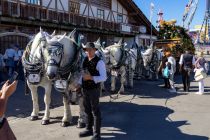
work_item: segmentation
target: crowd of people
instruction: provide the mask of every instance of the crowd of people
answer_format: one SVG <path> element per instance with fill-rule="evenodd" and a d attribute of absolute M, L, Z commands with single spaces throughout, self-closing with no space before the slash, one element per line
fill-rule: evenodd
<path fill-rule="evenodd" d="M 101 135 L 100 131 L 101 127 L 101 116 L 99 99 L 100 95 L 100 83 L 106 81 L 107 77 L 105 64 L 96 54 L 97 49 L 93 42 L 88 42 L 83 48 L 87 55 L 83 62 L 83 70 L 85 70 L 80 79 L 76 88 L 76 90 L 81 90 L 83 95 L 83 101 L 85 112 L 87 115 L 86 129 L 79 133 L 79 137 L 84 137 L 92 135 L 92 140 L 97 140 L 101 139 Z M 203 56 L 203 52 L 198 53 L 197 58 L 188 50 L 182 54 L 179 60 L 179 72 L 181 73 L 183 85 L 183 89 L 186 93 L 190 91 L 190 83 L 192 79 L 191 76 L 192 72 L 201 71 L 207 74 L 208 70 L 208 63 Z M 161 63 L 159 69 L 161 72 L 165 83 L 164 88 L 166 88 L 171 92 L 176 93 L 175 83 L 174 78 L 177 68 L 177 63 L 175 58 L 171 52 L 164 52 Z M 20 74 L 20 68 L 22 71 L 21 59 L 22 53 L 20 49 L 16 46 L 12 46 L 6 50 L 4 55 L 0 55 L 0 59 L 1 71 L 5 71 L 2 69 L 6 68 L 8 77 L 10 77 L 14 71 L 18 71 Z M 12 139 L 16 139 L 12 131 L 9 127 L 8 123 L 4 115 L 8 98 L 12 95 L 16 88 L 18 82 L 8 83 L 8 80 L 3 86 L 0 92 L 0 129 L 3 125 L 4 122 L 4 127 L 7 126 L 10 132 L 7 137 L 12 137 Z M 202 77 L 198 80 L 199 90 L 196 94 L 204 94 L 204 78 L 206 77 Z M 3 134 L 7 132 L 0 131 L 0 136 L 7 136 Z"/>
<path fill-rule="evenodd" d="M 0 84 L 3 80 L 4 81 L 12 76 L 13 72 L 15 71 L 19 73 L 19 80 L 24 80 L 24 76 L 22 64 L 21 59 L 23 52 L 22 48 L 21 50 L 19 46 L 20 45 L 11 44 L 9 48 L 8 47 L 2 55 L 0 52 Z"/>
<path fill-rule="evenodd" d="M 204 94 L 204 79 L 206 78 L 209 68 L 209 66 L 208 61 L 205 60 L 203 52 L 197 52 L 197 53 L 196 57 L 190 50 L 186 50 L 180 57 L 178 64 L 179 65 L 178 68 L 180 73 L 182 77 L 183 88 L 184 92 L 190 92 L 190 83 L 193 79 L 192 76 L 193 74 L 191 73 L 195 72 L 194 78 L 196 76 L 199 77 L 194 79 L 198 82 L 199 90 L 194 94 L 198 94 L 200 95 Z M 162 60 L 159 67 L 159 70 L 162 74 L 162 76 L 164 80 L 164 88 L 166 88 L 172 93 L 176 93 L 176 89 L 174 83 L 174 76 L 176 72 L 177 66 L 176 60 L 174 56 L 170 53 L 172 52 L 164 52 L 163 55 Z"/>

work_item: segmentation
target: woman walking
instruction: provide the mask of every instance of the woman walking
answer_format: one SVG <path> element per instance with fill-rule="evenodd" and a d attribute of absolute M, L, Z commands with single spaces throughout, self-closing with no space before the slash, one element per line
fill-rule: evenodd
<path fill-rule="evenodd" d="M 198 57 L 195 63 L 195 71 L 199 70 L 203 71 L 207 73 L 208 70 L 205 68 L 205 63 L 209 63 L 204 59 L 203 54 L 203 52 L 199 52 L 198 55 Z M 204 94 L 204 79 L 200 79 L 202 80 L 198 81 L 199 89 L 199 91 L 194 94 L 199 94 L 200 95 Z"/>

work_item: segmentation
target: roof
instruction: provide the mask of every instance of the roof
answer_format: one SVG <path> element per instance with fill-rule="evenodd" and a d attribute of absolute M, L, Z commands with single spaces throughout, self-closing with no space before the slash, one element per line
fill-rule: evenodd
<path fill-rule="evenodd" d="M 149 32 L 150 34 L 151 30 L 151 23 L 148 19 L 144 14 L 135 3 L 135 2 L 132 1 L 134 0 L 118 0 L 122 5 L 130 14 L 129 16 L 133 17 L 137 22 L 137 24 L 136 22 L 137 26 L 144 25 L 147 27 L 147 32 Z M 154 26 L 152 24 L 153 35 L 157 35 L 158 33 L 158 32 Z"/>

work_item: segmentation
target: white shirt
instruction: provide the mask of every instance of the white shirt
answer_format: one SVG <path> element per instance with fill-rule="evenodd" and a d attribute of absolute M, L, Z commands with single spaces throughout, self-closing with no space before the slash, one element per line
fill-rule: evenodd
<path fill-rule="evenodd" d="M 99 60 L 96 66 L 96 68 L 99 72 L 99 76 L 93 76 L 93 80 L 96 84 L 102 82 L 106 81 L 107 77 L 106 69 L 104 61 L 100 60 Z M 82 85 L 82 76 L 81 76 L 78 82 L 78 84 Z"/>
<path fill-rule="evenodd" d="M 183 55 L 184 55 L 183 53 L 180 57 L 180 59 L 179 64 L 182 65 L 183 63 Z M 193 65 L 195 65 L 195 57 L 193 55 L 192 64 Z"/>
<path fill-rule="evenodd" d="M 16 55 L 16 50 L 15 50 L 11 48 L 10 49 L 6 49 L 5 55 L 8 57 L 15 57 Z"/>
<path fill-rule="evenodd" d="M 170 74 L 174 74 L 176 71 L 176 61 L 174 57 L 170 56 L 166 59 L 168 59 L 168 61 L 171 65 L 171 69 L 169 70 L 170 72 Z"/>

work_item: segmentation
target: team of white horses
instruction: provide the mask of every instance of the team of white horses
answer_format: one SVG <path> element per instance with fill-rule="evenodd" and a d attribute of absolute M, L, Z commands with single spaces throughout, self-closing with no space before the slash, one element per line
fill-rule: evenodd
<path fill-rule="evenodd" d="M 53 85 L 57 91 L 63 94 L 64 114 L 61 125 L 65 127 L 71 124 L 72 117 L 71 112 L 69 101 L 70 101 L 70 93 L 75 90 L 75 87 L 80 76 L 82 71 L 81 65 L 84 57 L 84 53 L 82 47 L 78 41 L 78 37 L 75 29 L 67 36 L 66 34 L 62 35 L 55 35 L 55 33 L 50 35 L 46 32 L 44 32 L 40 27 L 40 32 L 35 35 L 33 39 L 29 42 L 23 55 L 22 60 L 27 81 L 27 84 L 31 92 L 33 104 L 33 110 L 31 114 L 31 120 L 38 120 L 39 111 L 38 96 L 37 90 L 39 86 L 43 87 L 45 90 L 44 103 L 45 101 L 45 111 L 44 116 L 42 119 L 42 124 L 44 125 L 49 124 L 50 120 L 50 113 L 51 91 Z M 152 78 L 154 74 L 156 79 L 158 76 L 157 71 L 161 57 L 160 52 L 152 47 L 148 49 L 144 52 L 140 51 L 139 48 L 134 45 L 131 47 L 126 46 L 126 44 L 121 41 L 110 46 L 104 47 L 101 43 L 99 38 L 95 43 L 95 46 L 98 48 L 97 55 L 106 62 L 107 70 L 111 76 L 111 93 L 116 91 L 115 83 L 116 85 L 116 78 L 120 75 L 120 89 L 116 93 L 121 94 L 125 92 L 124 86 L 127 85 L 133 87 L 134 74 L 136 74 L 137 78 L 146 76 Z M 80 110 L 79 123 L 85 123 L 85 114 L 82 105 L 82 96 L 78 99 L 80 100 Z"/>

